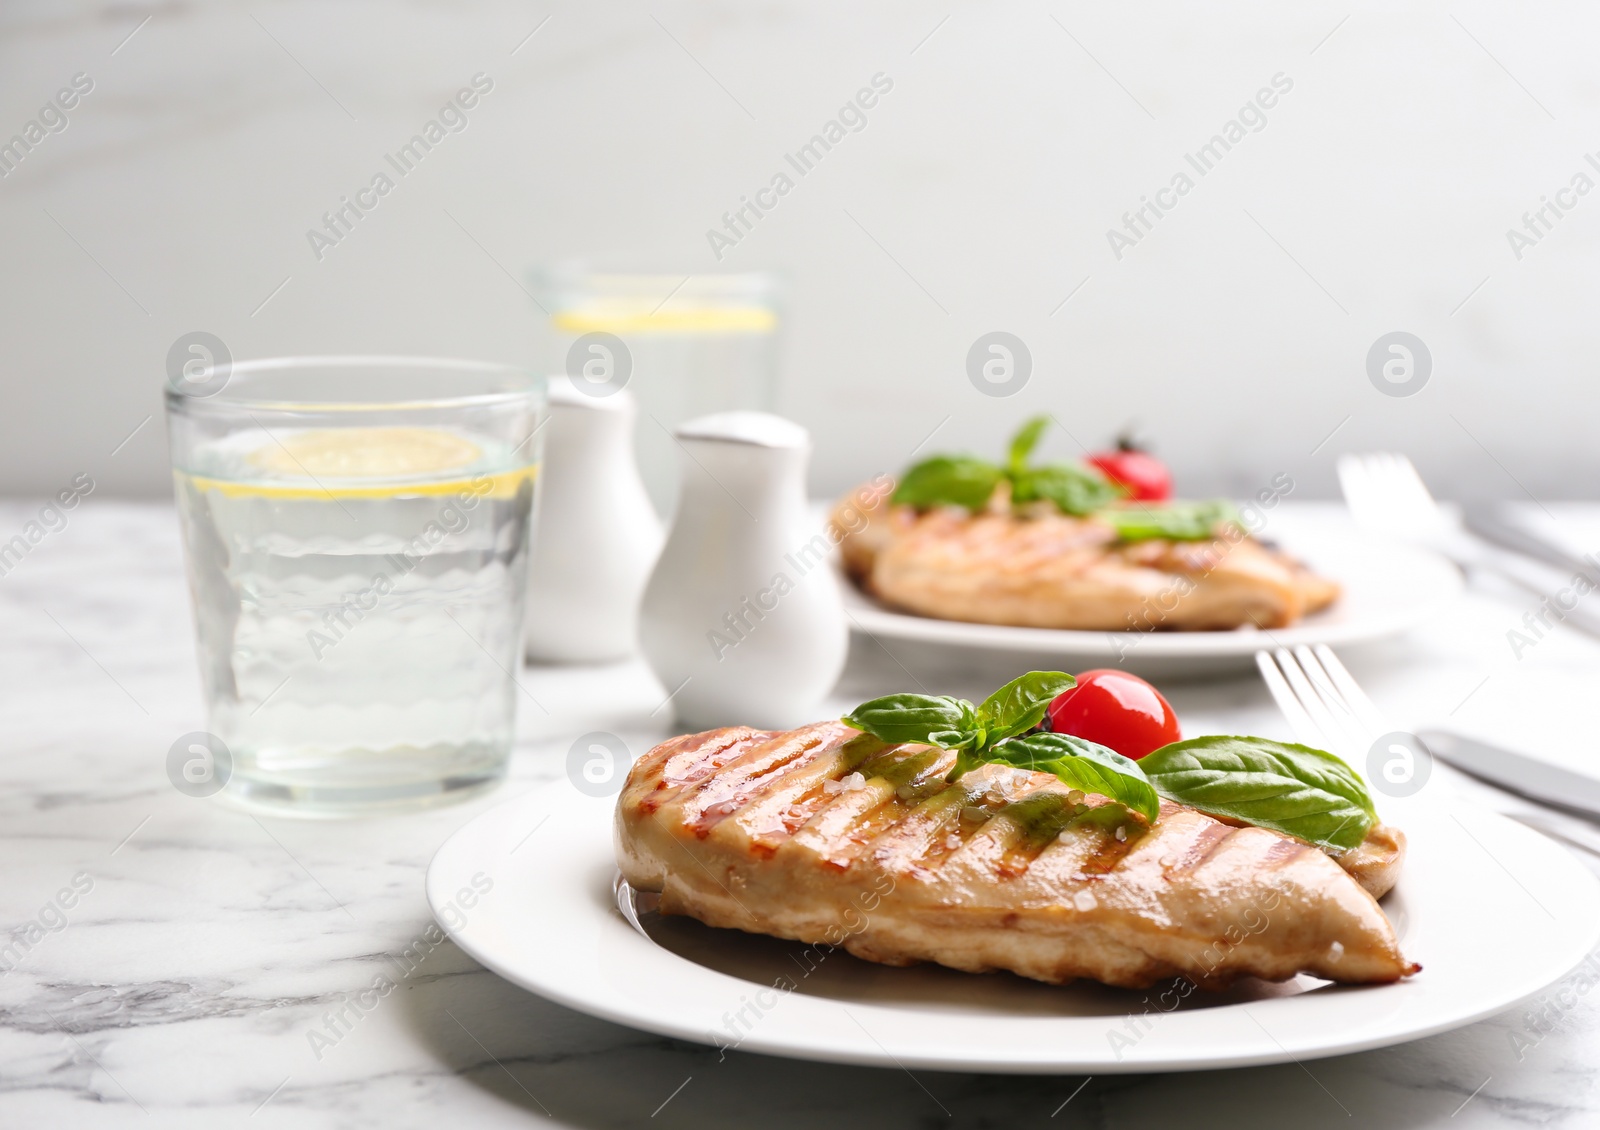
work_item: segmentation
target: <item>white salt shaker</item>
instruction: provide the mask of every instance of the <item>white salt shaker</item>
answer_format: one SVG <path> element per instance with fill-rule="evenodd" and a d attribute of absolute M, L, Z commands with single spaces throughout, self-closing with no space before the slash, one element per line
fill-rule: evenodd
<path fill-rule="evenodd" d="M 830 559 L 832 542 L 808 514 L 804 482 L 811 441 L 804 428 L 771 414 L 737 411 L 701 417 L 678 427 L 684 478 L 675 517 L 642 601 L 640 632 L 642 651 L 669 692 L 680 724 L 698 729 L 744 724 L 767 728 L 790 728 L 815 720 L 818 706 L 836 682 L 846 659 L 848 632 L 838 584 Z"/>
<path fill-rule="evenodd" d="M 563 375 L 549 379 L 549 413 L 531 543 L 525 643 L 526 657 L 535 662 L 600 662 L 624 659 L 637 651 L 639 601 L 662 544 L 662 529 L 639 475 L 632 448 L 636 405 L 625 389 L 603 396 L 590 395 Z"/>

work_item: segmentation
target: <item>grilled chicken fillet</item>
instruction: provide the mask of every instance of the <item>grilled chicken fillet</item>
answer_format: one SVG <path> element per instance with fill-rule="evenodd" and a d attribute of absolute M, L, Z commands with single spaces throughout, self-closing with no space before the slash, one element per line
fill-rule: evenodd
<path fill-rule="evenodd" d="M 947 785 L 954 755 L 925 745 L 885 743 L 838 722 L 824 722 L 781 733 L 736 727 L 673 738 L 634 764 L 616 809 L 616 846 L 621 873 L 635 889 L 659 892 L 662 913 L 689 915 L 706 924 L 843 947 L 858 957 L 894 966 L 929 961 L 972 972 L 1002 969 L 1055 984 L 1081 977 L 1138 989 L 1178 975 L 1217 989 L 1245 975 L 1279 982 L 1302 972 L 1339 982 L 1391 982 L 1413 973 L 1372 893 L 1325 853 L 1296 839 L 1255 827 L 1232 827 L 1180 805 L 1163 802 L 1158 822 L 1147 828 L 1103 797 L 1071 792 L 1053 776 L 988 764 Z M 1398 831 L 1380 826 L 1353 856 L 1379 895 L 1392 883 L 1404 845 Z"/>
<path fill-rule="evenodd" d="M 1120 543 L 1112 527 L 1095 519 L 1066 516 L 1047 504 L 1030 513 L 1014 514 L 1002 498 L 994 509 L 976 514 L 952 507 L 923 511 L 887 503 L 883 492 L 863 486 L 841 502 L 832 515 L 845 569 L 860 586 L 886 604 L 923 616 L 968 622 L 1078 630 L 1219 630 L 1244 626 L 1281 627 L 1333 603 L 1339 588 L 1286 555 L 1251 538 L 1188 542 L 1154 539 Z"/>

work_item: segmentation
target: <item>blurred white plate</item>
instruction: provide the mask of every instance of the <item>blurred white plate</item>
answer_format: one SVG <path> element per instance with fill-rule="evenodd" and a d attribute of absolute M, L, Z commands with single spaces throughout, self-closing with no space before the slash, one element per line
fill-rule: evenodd
<path fill-rule="evenodd" d="M 1254 652 L 1263 647 L 1325 644 L 1335 646 L 1367 643 L 1398 635 L 1431 619 L 1456 600 L 1465 585 L 1460 571 L 1446 559 L 1422 550 L 1342 533 L 1302 529 L 1283 548 L 1343 587 L 1341 597 L 1332 607 L 1285 628 L 1266 630 L 1135 632 L 1080 631 L 991 625 L 942 620 L 889 610 L 841 577 L 847 614 L 853 628 L 874 637 L 915 641 L 951 647 L 1018 651 L 1058 657 L 1069 671 L 1102 664 L 1165 675 L 1219 671 L 1249 666 Z"/>
<path fill-rule="evenodd" d="M 443 845 L 428 868 L 427 895 L 436 917 L 462 949 L 508 981 L 581 1012 L 654 1033 L 749 1051 L 841 1063 L 1009 1073 L 1101 1073 L 1175 1071 L 1297 1061 L 1391 1045 L 1465 1025 L 1537 994 L 1576 966 L 1600 938 L 1600 882 L 1568 853 L 1531 830 L 1486 811 L 1459 805 L 1448 811 L 1421 798 L 1384 802 L 1384 817 L 1407 831 L 1411 854 L 1398 888 L 1383 901 L 1407 956 L 1425 967 L 1419 975 L 1391 986 L 1342 987 L 1303 977 L 1279 986 L 1256 983 L 1217 995 L 1193 991 L 1170 1012 L 1160 1012 L 1163 988 L 1138 993 L 1086 983 L 1055 987 L 1003 974 L 971 975 L 927 965 L 901 969 L 866 963 L 838 950 L 818 960 L 798 944 L 644 913 L 638 930 L 620 913 L 613 895 L 612 798 L 590 798 L 562 780 L 476 817 Z"/>

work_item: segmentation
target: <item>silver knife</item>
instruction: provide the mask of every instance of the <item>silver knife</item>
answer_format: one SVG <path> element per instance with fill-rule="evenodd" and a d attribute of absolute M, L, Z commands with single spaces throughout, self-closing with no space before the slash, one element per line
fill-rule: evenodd
<path fill-rule="evenodd" d="M 1501 506 L 1470 506 L 1463 511 L 1464 524 L 1473 533 L 1484 540 L 1508 550 L 1558 567 L 1569 572 L 1582 575 L 1600 586 L 1600 563 L 1591 555 L 1587 558 L 1575 554 L 1556 541 L 1534 531 L 1524 524 L 1506 516 Z"/>
<path fill-rule="evenodd" d="M 1505 790 L 1567 812 L 1575 813 L 1592 820 L 1600 820 L 1600 779 L 1557 765 L 1451 732 L 1433 730 L 1420 732 L 1418 736 L 1430 752 L 1457 768 Z"/>
<path fill-rule="evenodd" d="M 1600 869 L 1600 823 L 1573 816 L 1514 794 L 1455 768 L 1447 762 L 1437 761 L 1434 773 L 1451 782 L 1460 795 L 1573 847 L 1581 848 L 1595 858 L 1591 866 Z"/>
<path fill-rule="evenodd" d="M 1487 511 L 1477 511 L 1476 517 L 1464 516 L 1464 524 L 1469 525 L 1475 537 L 1461 539 L 1475 548 L 1474 552 L 1454 558 L 1459 566 L 1468 571 L 1484 568 L 1540 599 L 1541 612 L 1534 613 L 1548 624 L 1552 619 L 1600 640 L 1600 612 L 1590 607 L 1595 599 L 1578 590 L 1578 573 L 1592 587 L 1600 587 L 1600 568 L 1576 556 L 1555 543 Z"/>

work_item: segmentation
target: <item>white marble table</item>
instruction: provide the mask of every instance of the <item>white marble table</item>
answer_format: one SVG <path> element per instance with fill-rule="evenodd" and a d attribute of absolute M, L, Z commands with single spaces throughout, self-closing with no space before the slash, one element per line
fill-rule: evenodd
<path fill-rule="evenodd" d="M 447 1118 L 462 1126 L 958 1126 L 1486 1127 L 1600 1125 L 1600 991 L 1521 1010 L 1411 1045 L 1295 1066 L 1164 1076 L 1013 1078 L 839 1067 L 710 1050 L 591 1019 L 518 991 L 444 943 L 318 1059 L 307 1033 L 428 931 L 422 873 L 439 842 L 474 814 L 539 782 L 562 779 L 569 742 L 585 730 L 614 730 L 637 752 L 667 728 L 648 716 L 662 693 L 641 669 L 528 671 L 523 679 L 555 716 L 525 710 L 509 783 L 469 805 L 398 818 L 339 823 L 257 818 L 178 793 L 165 777 L 164 758 L 175 736 L 203 727 L 174 516 L 168 507 L 89 501 L 0 581 L 0 706 L 5 757 L 0 758 L 0 930 L 38 938 L 14 966 L 0 956 L 0 1126 L 418 1126 Z M 1447 715 L 1513 724 L 1543 694 L 1542 725 L 1567 726 L 1568 688 L 1592 688 L 1600 669 L 1600 646 L 1560 628 L 1516 660 L 1504 639 L 1529 602 L 1472 592 L 1449 619 L 1378 649 L 1346 655 L 1354 671 L 1403 725 Z M 857 640 L 840 700 L 901 688 L 903 670 L 970 696 L 1014 673 L 1020 657 L 955 658 Z M 1245 678 L 1168 687 L 1189 728 L 1285 733 L 1261 685 Z M 23 527 L 35 507 L 0 505 L 0 540 Z M 43 909 L 77 878 L 81 892 L 61 915 Z"/>

